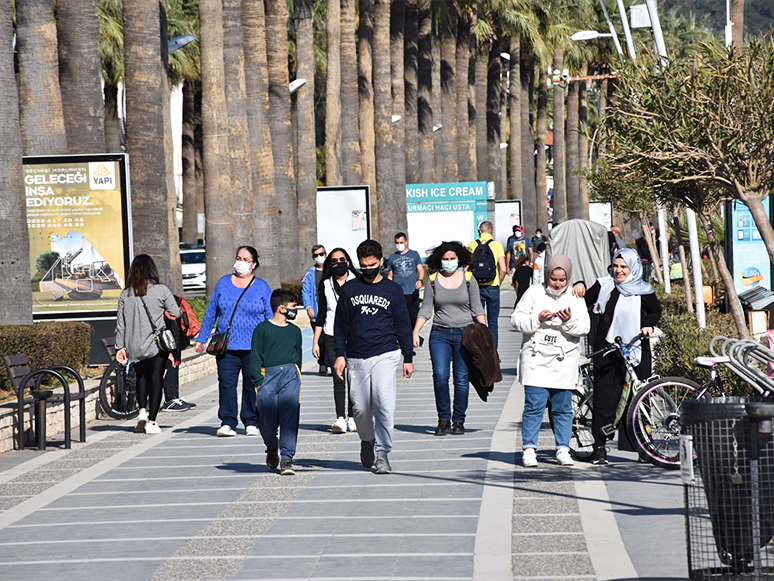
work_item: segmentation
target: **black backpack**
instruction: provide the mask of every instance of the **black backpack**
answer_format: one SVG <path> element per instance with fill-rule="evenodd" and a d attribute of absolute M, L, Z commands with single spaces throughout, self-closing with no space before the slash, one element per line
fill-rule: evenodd
<path fill-rule="evenodd" d="M 497 275 L 497 265 L 492 251 L 489 246 L 490 240 L 484 243 L 477 239 L 477 246 L 473 253 L 469 270 L 479 283 L 488 283 L 494 281 Z"/>

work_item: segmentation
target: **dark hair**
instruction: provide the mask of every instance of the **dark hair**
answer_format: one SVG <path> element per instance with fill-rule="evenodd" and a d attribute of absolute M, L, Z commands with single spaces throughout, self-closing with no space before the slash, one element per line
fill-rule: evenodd
<path fill-rule="evenodd" d="M 136 255 L 131 264 L 126 286 L 132 290 L 134 295 L 139 297 L 147 295 L 148 283 L 160 284 L 158 271 L 154 261 L 149 255 L 145 254 Z"/>
<path fill-rule="evenodd" d="M 353 271 L 352 261 L 347 251 L 344 248 L 338 247 L 335 248 L 327 254 L 325 261 L 323 265 L 323 271 L 322 275 L 321 282 L 327 279 L 332 277 L 332 272 L 331 268 L 332 264 L 332 257 L 334 253 L 339 252 L 343 253 L 347 260 L 348 264 L 348 270 Z"/>
<path fill-rule="evenodd" d="M 536 235 L 538 232 L 542 234 L 542 230 L 541 228 L 537 228 L 536 231 Z"/>
<path fill-rule="evenodd" d="M 516 260 L 515 264 L 515 268 L 519 268 L 526 263 L 529 259 L 528 255 L 522 255 Z"/>
<path fill-rule="evenodd" d="M 248 251 L 250 254 L 254 263 L 255 263 L 255 268 L 258 268 L 260 265 L 258 259 L 258 255 L 257 251 L 253 246 L 241 246 L 237 248 L 235 256 L 238 256 L 240 251 L 244 249 Z"/>
<path fill-rule="evenodd" d="M 544 251 L 546 248 L 546 244 L 545 242 L 541 242 L 536 246 L 535 251 L 540 252 Z"/>
<path fill-rule="evenodd" d="M 272 292 L 270 302 L 273 314 L 274 312 L 275 314 L 280 306 L 286 306 L 290 303 L 299 301 L 295 293 L 289 290 L 281 288 L 278 288 Z"/>
<path fill-rule="evenodd" d="M 324 249 L 324 246 L 320 244 L 316 244 L 312 247 L 311 251 L 313 257 L 318 250 L 323 249 Z"/>
<path fill-rule="evenodd" d="M 426 264 L 430 270 L 435 272 L 440 271 L 442 267 L 441 263 L 443 255 L 452 250 L 457 255 L 458 261 L 458 266 L 464 267 L 471 263 L 472 255 L 469 250 L 458 241 L 445 241 L 432 250 L 430 255 L 426 258 Z"/>
<path fill-rule="evenodd" d="M 367 239 L 358 246 L 356 253 L 357 252 L 358 261 L 368 257 L 373 257 L 381 260 L 383 256 L 382 248 L 379 242 L 371 239 Z"/>
<path fill-rule="evenodd" d="M 399 232 L 395 234 L 394 239 L 395 240 L 402 237 L 407 240 L 409 240 L 408 239 L 407 235 L 403 232 Z"/>

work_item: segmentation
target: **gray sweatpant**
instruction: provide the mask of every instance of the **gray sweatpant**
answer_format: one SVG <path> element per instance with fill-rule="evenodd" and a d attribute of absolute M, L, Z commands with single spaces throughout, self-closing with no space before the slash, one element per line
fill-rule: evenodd
<path fill-rule="evenodd" d="M 364 441 L 376 440 L 375 448 L 376 452 L 390 452 L 392 447 L 397 378 L 396 373 L 402 359 L 401 350 L 397 350 L 366 359 L 347 358 L 347 366 L 351 382 L 350 395 L 353 405 L 354 418 L 360 439 Z"/>

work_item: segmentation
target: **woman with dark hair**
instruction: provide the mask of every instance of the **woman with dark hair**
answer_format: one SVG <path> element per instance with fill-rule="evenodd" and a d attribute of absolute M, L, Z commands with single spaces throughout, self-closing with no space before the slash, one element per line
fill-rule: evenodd
<path fill-rule="evenodd" d="M 464 425 L 468 403 L 469 385 L 469 365 L 473 364 L 470 354 L 462 345 L 463 329 L 475 321 L 486 326 L 486 319 L 480 299 L 478 284 L 470 272 L 465 272 L 463 268 L 470 264 L 472 256 L 468 249 L 459 242 L 442 242 L 425 261 L 431 273 L 425 285 L 423 302 L 413 332 L 414 347 L 420 347 L 419 333 L 426 321 L 433 317 L 433 324 L 429 339 L 429 348 L 433 371 L 433 382 L 439 423 L 435 430 L 435 436 L 445 436 L 451 427 L 454 435 L 464 435 Z M 450 366 L 453 370 L 454 384 L 453 413 L 449 390 Z"/>
<path fill-rule="evenodd" d="M 135 257 L 131 264 L 126 286 L 118 299 L 116 329 L 116 360 L 125 365 L 129 362 L 134 364 L 137 380 L 136 388 L 140 409 L 135 432 L 152 434 L 160 433 L 161 429 L 155 421 L 160 408 L 163 383 L 163 376 L 168 353 L 161 351 L 156 341 L 157 332 L 165 329 L 164 310 L 177 319 L 181 316 L 181 312 L 170 289 L 160 283 L 157 268 L 152 258 L 144 253 Z"/>
<path fill-rule="evenodd" d="M 197 351 L 201 351 L 209 339 L 217 320 L 216 333 L 230 332 L 226 353 L 217 356 L 219 391 L 219 405 L 218 416 L 222 425 L 217 431 L 218 436 L 235 436 L 238 423 L 237 387 L 240 371 L 242 376 L 242 399 L 240 416 L 248 436 L 259 436 L 255 389 L 251 379 L 249 365 L 253 331 L 258 324 L 272 317 L 271 300 L 271 289 L 265 281 L 253 275 L 253 271 L 259 266 L 257 251 L 251 246 L 240 246 L 237 250 L 233 273 L 221 277 L 216 285 L 202 321 L 196 345 Z"/>
<path fill-rule="evenodd" d="M 314 322 L 314 337 L 312 349 L 313 357 L 320 359 L 320 343 L 322 343 L 328 367 L 332 368 L 336 358 L 334 347 L 334 328 L 335 314 L 341 288 L 348 280 L 355 278 L 350 257 L 344 248 L 335 248 L 327 257 L 323 265 L 323 275 L 317 293 L 318 301 L 317 316 Z M 347 431 L 357 431 L 353 416 L 352 403 L 346 391 L 345 381 L 334 373 L 333 378 L 334 399 L 337 418 L 331 428 L 334 433 L 343 433 Z"/>

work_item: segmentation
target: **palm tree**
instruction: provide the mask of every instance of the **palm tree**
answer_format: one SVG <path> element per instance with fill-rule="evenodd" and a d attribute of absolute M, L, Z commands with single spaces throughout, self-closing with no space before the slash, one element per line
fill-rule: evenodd
<path fill-rule="evenodd" d="M 536 227 L 548 232 L 547 206 L 546 153 L 545 149 L 547 129 L 547 75 L 545 66 L 539 66 L 538 79 L 536 129 L 536 138 L 535 142 L 536 158 L 535 188 L 536 192 Z"/>
<path fill-rule="evenodd" d="M 106 152 L 104 125 L 104 110 L 101 80 L 102 76 L 99 37 L 100 29 L 97 0 L 58 0 L 56 5 L 59 60 L 59 79 L 69 154 Z"/>
<path fill-rule="evenodd" d="M 405 12 L 404 49 L 404 119 L 400 122 L 404 125 L 406 181 L 410 183 L 416 183 L 420 181 L 419 175 L 419 139 L 418 100 L 418 0 L 407 0 Z"/>
<path fill-rule="evenodd" d="M 521 114 L 522 171 L 522 223 L 528 226 L 534 226 L 537 221 L 537 217 L 535 177 L 535 143 L 532 128 L 532 116 L 534 73 L 534 59 L 531 54 L 531 43 L 522 38 L 520 45 L 521 51 L 520 60 L 520 76 L 521 92 L 520 96 Z"/>
<path fill-rule="evenodd" d="M 459 133 L 458 128 L 458 106 L 456 70 L 457 60 L 456 50 L 457 46 L 457 13 L 450 9 L 447 20 L 441 22 L 441 60 L 442 122 L 444 134 L 444 179 L 455 183 L 458 179 L 458 173 L 457 146 Z"/>
<path fill-rule="evenodd" d="M 487 147 L 487 165 L 489 180 L 494 182 L 498 185 L 496 194 L 498 199 L 504 199 L 504 193 L 500 191 L 500 175 L 501 155 L 499 145 L 501 141 L 500 113 L 501 97 L 501 63 L 499 38 L 495 37 L 491 44 L 488 56 L 487 95 L 486 109 Z"/>
<path fill-rule="evenodd" d="M 356 6 L 355 0 L 341 0 L 341 108 L 342 114 L 347 121 L 342 124 L 342 173 L 345 184 L 362 184 L 360 137 L 358 118 L 359 114 L 358 71 L 357 65 Z"/>
<path fill-rule="evenodd" d="M 124 81 L 124 62 L 123 49 L 124 45 L 123 30 L 123 0 L 102 0 L 98 3 L 100 30 L 100 49 L 102 65 L 102 77 L 104 88 L 105 113 L 104 111 L 105 128 L 106 152 L 122 153 L 122 136 L 123 130 L 118 114 L 119 87 Z"/>
<path fill-rule="evenodd" d="M 469 7 L 469 25 L 468 38 L 469 42 L 468 53 L 470 57 L 468 67 L 467 84 L 468 134 L 467 139 L 468 147 L 469 179 L 474 182 L 477 178 L 477 147 L 476 124 L 476 109 L 477 103 L 476 98 L 476 56 L 477 48 L 476 27 L 478 11 L 478 2 L 472 2 Z"/>
<path fill-rule="evenodd" d="M 567 220 L 566 177 L 565 154 L 564 99 L 564 83 L 554 83 L 553 88 L 553 178 L 554 182 L 553 189 L 553 223 L 559 223 Z M 564 48 L 555 48 L 552 66 L 554 71 L 562 72 L 564 65 Z"/>
<path fill-rule="evenodd" d="M 260 257 L 259 275 L 274 289 L 280 286 L 279 218 L 277 194 L 274 184 L 274 161 L 271 130 L 269 125 L 270 113 L 265 11 L 263 0 L 242 0 L 242 24 L 244 31 L 245 72 L 247 101 L 251 104 L 248 108 L 249 139 L 255 216 L 256 248 Z"/>
<path fill-rule="evenodd" d="M 432 27 L 431 34 L 432 39 L 431 50 L 431 98 L 433 114 L 433 129 L 442 119 L 442 113 L 441 106 L 442 102 L 441 79 L 441 53 L 439 29 L 441 18 L 438 10 L 432 10 L 438 4 L 431 1 Z M 433 140 L 434 174 L 437 182 L 449 181 L 444 177 L 444 162 L 443 158 L 445 137 L 445 130 L 434 130 L 432 134 Z"/>
<path fill-rule="evenodd" d="M 198 238 L 198 219 L 195 152 L 195 90 L 201 91 L 200 83 L 196 83 L 199 89 L 192 87 L 195 83 L 186 79 L 183 88 L 182 162 L 183 194 L 183 219 L 181 237 L 181 242 L 196 242 Z"/>
<path fill-rule="evenodd" d="M 457 166 L 458 176 L 461 181 L 472 181 L 469 151 L 469 142 L 468 119 L 469 115 L 468 92 L 468 78 L 470 74 L 470 17 L 468 8 L 462 4 L 458 4 L 459 8 L 456 36 L 456 87 L 457 109 L 457 122 L 459 126 L 457 130 Z"/>
<path fill-rule="evenodd" d="M 489 181 L 489 172 L 487 134 L 488 67 L 489 63 L 489 53 L 491 42 L 488 36 L 482 39 L 477 35 L 477 40 L 475 56 L 475 83 L 476 107 L 475 124 L 476 146 L 476 172 L 478 181 Z M 478 22 L 484 22 L 483 15 L 479 13 Z M 482 27 L 478 27 L 478 32 Z"/>
<path fill-rule="evenodd" d="M 3 105 L 0 109 L 0 166 L 0 222 L 0 245 L 3 249 L 3 258 L 0 262 L 0 276 L 4 282 L 0 287 L 0 325 L 32 324 L 32 300 L 29 261 L 29 236 L 26 221 L 26 210 L 23 196 L 9 193 L 23 191 L 22 168 L 22 147 L 18 92 L 14 68 L 12 7 L 10 2 L 2 2 L 0 6 L 0 101 Z"/>
<path fill-rule="evenodd" d="M 67 154 L 67 145 L 59 83 L 56 26 L 54 15 L 54 0 L 17 0 L 16 5 L 17 27 L 17 41 L 19 76 L 19 102 L 23 149 L 25 155 Z"/>
<path fill-rule="evenodd" d="M 579 157 L 578 164 L 580 171 L 578 184 L 579 190 L 580 217 L 584 219 L 589 219 L 589 198 L 587 185 L 584 172 L 588 169 L 588 140 L 586 136 L 588 123 L 587 90 L 587 81 L 581 81 L 579 85 L 578 97 L 579 103 L 579 124 L 578 137 L 579 141 L 578 152 Z M 587 76 L 588 72 L 588 65 L 585 61 L 581 67 L 580 76 Z"/>
<path fill-rule="evenodd" d="M 434 115 L 432 101 L 432 14 L 429 1 L 425 0 L 419 4 L 418 19 L 418 72 L 417 107 L 419 138 L 419 174 L 423 182 L 433 182 L 435 178 L 435 163 L 433 135 Z"/>
<path fill-rule="evenodd" d="M 300 275 L 302 267 L 299 243 L 297 208 L 296 181 L 294 167 L 294 150 L 292 139 L 291 106 L 288 88 L 287 37 L 287 6 L 285 0 L 266 0 L 266 38 L 268 67 L 271 139 L 275 166 L 275 184 L 280 221 L 279 226 L 278 239 L 281 250 L 280 256 L 281 274 L 288 280 L 294 280 Z"/>
<path fill-rule="evenodd" d="M 376 177 L 374 103 L 373 80 L 373 4 L 372 0 L 360 0 L 359 7 L 358 54 L 359 121 L 362 181 L 370 187 L 370 198 L 372 237 L 380 238 L 381 227 Z"/>
<path fill-rule="evenodd" d="M 340 52 L 341 22 L 341 7 L 340 0 L 327 0 L 327 64 L 326 87 L 325 142 L 326 180 L 327 185 L 334 186 L 342 185 L 342 169 L 341 146 L 342 137 L 341 120 L 341 56 Z"/>
<path fill-rule="evenodd" d="M 567 215 L 569 219 L 579 218 L 583 215 L 580 202 L 579 149 L 579 81 L 569 83 L 566 105 L 567 110 L 565 139 L 566 147 L 566 187 Z"/>
<path fill-rule="evenodd" d="M 392 114 L 401 117 L 401 121 L 392 124 L 394 145 L 393 150 L 393 173 L 396 192 L 396 205 L 398 212 L 396 224 L 396 230 L 404 231 L 407 226 L 405 218 L 405 211 L 401 212 L 401 191 L 405 192 L 406 179 L 406 153 L 403 146 L 407 129 L 405 119 L 405 89 L 404 52 L 404 33 L 406 18 L 406 0 L 393 0 L 390 13 L 390 62 L 393 100 L 392 109 Z"/>
<path fill-rule="evenodd" d="M 390 2 L 386 0 L 376 0 L 374 6 L 374 68 L 373 72 L 375 125 L 375 152 L 377 179 L 380 236 L 383 243 L 394 233 L 398 223 L 397 214 L 396 186 L 393 181 L 393 150 L 394 142 L 391 124 L 392 106 L 390 60 Z"/>
<path fill-rule="evenodd" d="M 523 204 L 523 177 L 522 168 L 523 156 L 521 118 L 521 67 L 520 62 L 521 52 L 519 35 L 513 33 L 510 38 L 509 55 L 510 84 L 509 89 L 509 111 L 510 131 L 508 153 L 510 181 L 509 194 L 510 199 L 521 199 Z"/>

